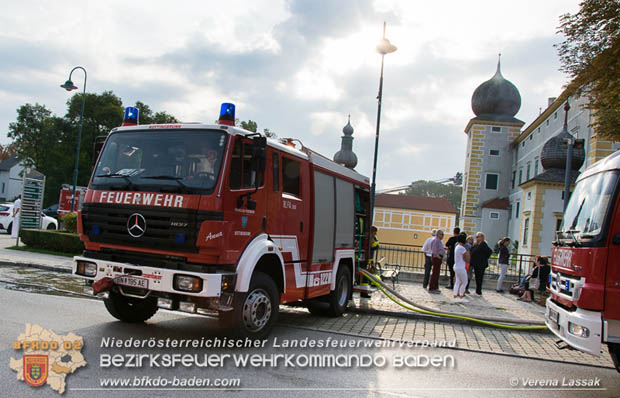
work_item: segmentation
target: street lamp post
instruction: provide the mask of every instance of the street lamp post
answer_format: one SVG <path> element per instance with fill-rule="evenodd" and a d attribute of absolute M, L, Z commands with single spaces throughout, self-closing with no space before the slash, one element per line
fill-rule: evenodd
<path fill-rule="evenodd" d="M 374 208 L 376 184 L 376 174 L 378 151 L 380 124 L 382 101 L 383 80 L 384 66 L 384 59 L 385 55 L 396 51 L 397 47 L 391 44 L 385 36 L 386 28 L 386 24 L 384 21 L 383 32 L 383 37 L 382 39 L 376 48 L 377 52 L 381 54 L 381 64 L 379 86 L 378 95 L 377 97 L 378 103 L 376 125 L 376 130 L 373 165 L 372 178 L 370 197 L 370 222 L 368 226 L 368 255 L 370 261 L 370 256 L 372 244 L 371 237 L 371 232 L 374 216 Z"/>
<path fill-rule="evenodd" d="M 63 88 L 68 91 L 76 90 L 78 87 L 74 85 L 71 79 L 72 73 L 77 69 L 81 69 L 84 73 L 84 79 L 83 94 L 81 106 L 80 118 L 76 151 L 75 164 L 74 163 L 73 178 L 72 196 L 71 207 L 71 212 L 73 212 L 75 208 L 75 203 L 76 191 L 78 172 L 81 137 L 82 131 L 84 110 L 85 104 L 85 97 L 87 77 L 86 69 L 80 66 L 75 66 L 71 71 L 68 80 L 63 84 L 59 86 Z"/>

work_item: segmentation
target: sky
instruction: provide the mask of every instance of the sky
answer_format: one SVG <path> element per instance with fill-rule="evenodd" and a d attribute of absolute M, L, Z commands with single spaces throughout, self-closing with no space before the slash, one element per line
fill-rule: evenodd
<path fill-rule="evenodd" d="M 342 130 L 349 114 L 354 131 L 353 149 L 359 160 L 356 170 L 370 177 L 372 170 L 381 56 L 374 50 L 382 34 L 383 22 L 387 23 L 386 36 L 399 50 L 385 56 L 384 82 L 377 177 L 377 189 L 406 185 L 418 179 L 435 180 L 451 177 L 464 168 L 466 139 L 464 128 L 473 116 L 470 99 L 476 87 L 493 76 L 500 52 L 503 76 L 515 84 L 521 93 L 522 105 L 517 117 L 529 125 L 547 104 L 547 97 L 558 97 L 568 80 L 561 72 L 555 45 L 563 40 L 556 32 L 560 14 L 577 12 L 579 0 L 463 1 L 378 0 L 374 1 L 333 0 L 121 1 L 40 1 L 0 2 L 0 144 L 8 144 L 9 123 L 15 121 L 17 108 L 26 103 L 42 103 L 59 116 L 64 115 L 69 94 L 59 87 L 74 66 L 81 65 L 88 71 L 87 92 L 113 91 L 128 107 L 141 100 L 155 111 L 166 111 L 187 122 L 212 122 L 217 119 L 220 102 L 234 102 L 239 120 L 255 120 L 261 132 L 266 127 L 280 136 L 300 139 L 304 145 L 330 158 L 340 149 Z M 78 70 L 71 79 L 82 91 L 84 78 Z M 67 155 L 73 156 L 74 148 L 67 148 Z"/>

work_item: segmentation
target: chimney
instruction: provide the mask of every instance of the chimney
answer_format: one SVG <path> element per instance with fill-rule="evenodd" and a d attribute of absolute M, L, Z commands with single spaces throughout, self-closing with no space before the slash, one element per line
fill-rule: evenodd
<path fill-rule="evenodd" d="M 558 98 L 556 97 L 549 97 L 548 100 L 548 107 L 552 105 L 551 104 Z"/>

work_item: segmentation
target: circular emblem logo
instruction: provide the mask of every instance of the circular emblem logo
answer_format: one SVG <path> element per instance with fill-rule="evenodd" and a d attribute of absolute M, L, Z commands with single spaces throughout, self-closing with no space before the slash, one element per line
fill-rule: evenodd
<path fill-rule="evenodd" d="M 142 215 L 138 213 L 133 213 L 135 214 L 130 215 L 127 222 L 127 230 L 130 235 L 135 238 L 139 238 L 139 237 L 143 236 L 146 230 L 146 220 Z"/>

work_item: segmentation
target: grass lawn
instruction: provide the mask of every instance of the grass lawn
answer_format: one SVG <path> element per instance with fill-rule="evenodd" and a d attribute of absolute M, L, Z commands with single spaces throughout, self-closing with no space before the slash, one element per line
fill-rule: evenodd
<path fill-rule="evenodd" d="M 29 246 L 22 245 L 20 246 L 13 246 L 7 247 L 7 249 L 14 250 L 29 252 L 54 255 L 67 257 L 71 258 L 78 254 L 72 254 L 59 252 L 48 250 L 29 247 Z"/>

